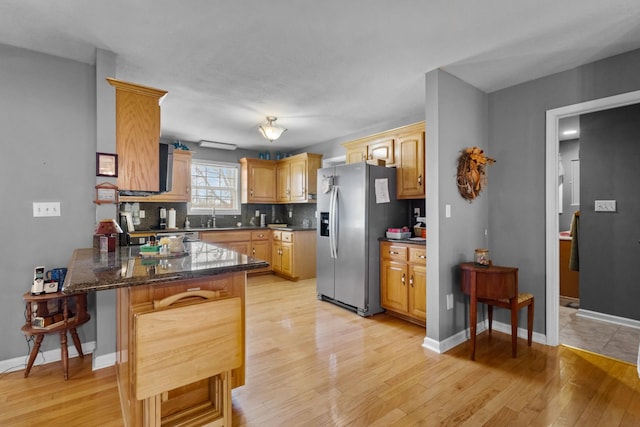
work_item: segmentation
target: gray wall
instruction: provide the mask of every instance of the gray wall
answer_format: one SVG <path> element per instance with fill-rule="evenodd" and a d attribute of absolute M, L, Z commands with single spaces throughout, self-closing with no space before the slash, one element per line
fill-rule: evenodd
<path fill-rule="evenodd" d="M 581 169 L 586 172 L 581 176 L 581 206 L 579 240 L 580 266 L 580 305 L 582 309 L 633 319 L 640 320 L 640 313 L 636 305 L 640 298 L 640 271 L 636 266 L 640 259 L 640 200 L 637 181 L 640 158 L 640 104 L 582 115 L 580 119 L 581 131 Z M 594 212 L 595 199 L 617 201 L 617 212 Z"/>
<path fill-rule="evenodd" d="M 0 99 L 0 127 L 3 133 L 3 152 L 0 156 L 0 179 L 2 190 L 2 219 L 0 227 L 3 243 L 0 247 L 3 297 L 0 301 L 2 325 L 0 329 L 0 361 L 25 356 L 25 363 L 29 349 L 20 328 L 24 323 L 25 306 L 21 296 L 30 289 L 34 265 L 44 265 L 49 268 L 66 266 L 74 248 L 91 246 L 95 217 L 94 198 L 96 135 L 95 67 L 80 63 L 0 44 L 0 80 L 2 88 Z M 33 218 L 31 203 L 35 201 L 60 201 L 61 217 Z M 95 324 L 93 320 L 77 330 L 83 342 L 95 340 Z M 57 335 L 44 339 L 43 350 L 60 348 Z M 95 315 L 94 307 L 90 306 L 91 316 Z"/>
<path fill-rule="evenodd" d="M 545 255 L 545 114 L 547 110 L 640 89 L 640 49 L 489 94 L 489 153 L 498 160 L 490 171 L 489 206 L 490 247 L 494 262 L 519 267 L 520 288 L 524 291 L 533 293 L 536 299 L 534 329 L 544 333 L 546 304 Z M 619 292 L 611 298 L 619 302 L 627 298 L 628 288 Z M 498 312 L 496 319 L 508 323 L 506 313 Z"/>
<path fill-rule="evenodd" d="M 428 237 L 427 242 L 427 338 L 436 341 L 442 341 L 467 327 L 468 307 L 460 289 L 457 265 L 462 262 L 472 261 L 475 248 L 487 247 L 484 231 L 488 226 L 488 196 L 485 189 L 471 204 L 459 195 L 456 183 L 457 159 L 464 148 L 476 146 L 484 149 L 490 157 L 496 157 L 488 146 L 487 134 L 488 107 L 486 94 L 457 78 L 441 70 L 434 70 L 426 75 L 426 170 L 427 177 L 426 204 Z M 454 310 L 446 310 L 446 294 L 454 294 Z M 488 167 L 489 189 L 494 185 L 494 166 Z M 451 218 L 445 218 L 445 207 L 448 203 L 451 207 Z"/>

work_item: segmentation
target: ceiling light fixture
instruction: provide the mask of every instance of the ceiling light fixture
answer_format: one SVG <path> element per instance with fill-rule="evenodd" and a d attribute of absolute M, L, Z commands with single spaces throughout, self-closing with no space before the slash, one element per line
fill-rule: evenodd
<path fill-rule="evenodd" d="M 217 142 L 202 140 L 198 143 L 201 147 L 210 148 L 215 148 L 225 150 L 233 150 L 237 149 L 235 144 L 230 144 Z"/>
<path fill-rule="evenodd" d="M 570 130 L 565 130 L 563 133 L 563 135 L 567 136 L 568 135 L 572 135 L 577 134 L 578 131 L 574 129 L 568 129 Z"/>
<path fill-rule="evenodd" d="M 259 130 L 263 137 L 271 142 L 278 139 L 287 129 L 275 124 L 277 117 L 271 116 L 267 116 L 266 119 L 268 123 L 259 126 Z"/>

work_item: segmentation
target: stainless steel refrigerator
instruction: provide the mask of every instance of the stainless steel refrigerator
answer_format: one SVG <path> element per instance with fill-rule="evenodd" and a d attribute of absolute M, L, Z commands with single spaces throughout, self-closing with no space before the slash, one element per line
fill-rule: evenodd
<path fill-rule="evenodd" d="M 379 237 L 384 237 L 387 228 L 406 226 L 409 219 L 407 201 L 396 201 L 396 168 L 374 166 L 363 162 L 318 169 L 318 194 L 317 207 L 318 217 L 317 240 L 317 295 L 319 299 L 331 302 L 352 310 L 365 317 L 384 311 L 380 305 Z"/>

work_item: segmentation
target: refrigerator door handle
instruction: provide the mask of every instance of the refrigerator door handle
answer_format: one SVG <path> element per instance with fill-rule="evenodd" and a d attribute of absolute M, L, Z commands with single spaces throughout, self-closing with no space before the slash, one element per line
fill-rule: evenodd
<path fill-rule="evenodd" d="M 338 197 L 337 190 L 336 186 L 332 186 L 331 190 L 329 212 L 329 239 L 331 256 L 333 259 L 337 259 L 337 217 L 337 211 Z"/>

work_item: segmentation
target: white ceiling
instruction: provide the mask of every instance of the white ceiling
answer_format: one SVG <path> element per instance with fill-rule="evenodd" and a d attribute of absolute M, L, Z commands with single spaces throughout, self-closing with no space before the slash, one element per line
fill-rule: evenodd
<path fill-rule="evenodd" d="M 223 0 L 217 1 L 133 0 L 87 1 L 3 0 L 0 4 L 0 43 L 21 47 L 93 64 L 97 47 L 117 54 L 117 78 L 169 91 L 162 105 L 162 137 L 190 141 L 209 140 L 230 143 L 249 149 L 294 149 L 356 133 L 383 123 L 409 117 L 421 117 L 424 110 L 424 73 L 439 67 L 481 89 L 489 92 L 640 47 L 640 0 L 396 0 Z M 278 116 L 278 123 L 290 129 L 271 145 L 258 134 L 257 127 L 268 114 Z"/>

